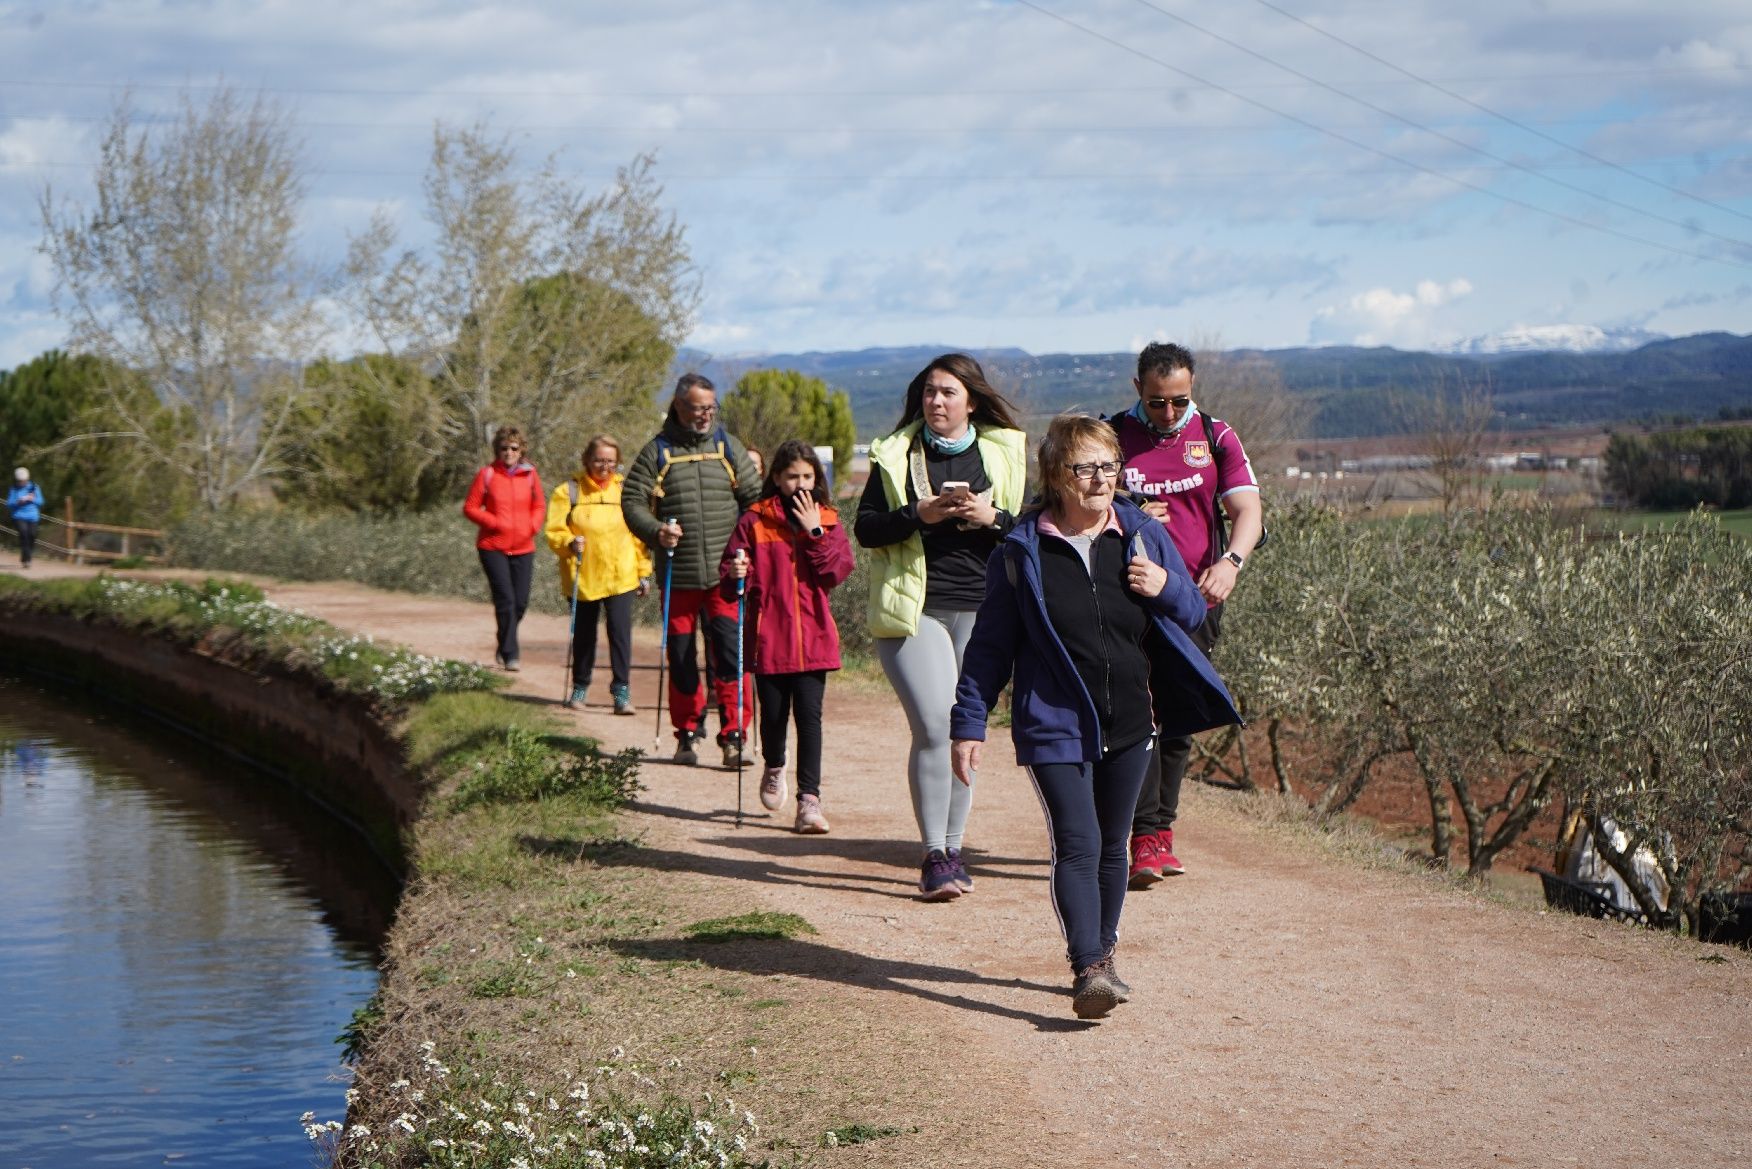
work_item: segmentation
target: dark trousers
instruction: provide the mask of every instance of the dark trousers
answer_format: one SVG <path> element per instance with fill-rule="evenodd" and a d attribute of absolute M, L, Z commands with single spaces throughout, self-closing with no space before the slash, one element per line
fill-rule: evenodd
<path fill-rule="evenodd" d="M 701 682 L 695 631 L 697 625 L 703 631 L 712 698 L 718 706 L 720 725 L 719 743 L 724 743 L 729 735 L 744 736 L 752 719 L 753 684 L 746 670 L 742 676 L 742 719 L 737 721 L 737 601 L 724 599 L 718 587 L 702 589 L 672 589 L 667 601 L 669 616 L 667 631 L 669 676 L 668 695 L 672 725 L 676 730 L 704 734 L 708 698 Z M 744 654 L 745 666 L 750 655 Z"/>
<path fill-rule="evenodd" d="M 1159 737 L 1154 760 L 1144 779 L 1133 820 L 1133 835 L 1147 835 L 1171 829 L 1177 817 L 1180 794 L 1192 747 L 1191 736 Z M 1220 634 L 1221 604 L 1208 610 L 1205 621 L 1188 635 L 1209 659 Z M 1166 695 L 1166 687 L 1153 687 L 1156 694 Z M 1158 723 L 1163 719 L 1163 712 L 1159 707 L 1156 712 Z"/>
<path fill-rule="evenodd" d="M 797 793 L 819 796 L 822 748 L 822 716 L 827 670 L 756 676 L 755 681 L 760 701 L 760 739 L 764 765 L 769 768 L 781 766 L 786 762 L 787 723 L 794 712 L 797 737 Z"/>
<path fill-rule="evenodd" d="M 1155 750 L 1152 736 L 1094 763 L 1037 764 L 1028 768 L 1045 811 L 1051 843 L 1050 891 L 1073 971 L 1079 971 L 1095 963 L 1117 942 L 1119 921 L 1127 888 L 1130 828 L 1139 788 Z"/>
<path fill-rule="evenodd" d="M 573 657 L 573 686 L 588 686 L 592 679 L 596 656 L 599 615 L 605 615 L 608 641 L 612 684 L 627 685 L 630 679 L 631 650 L 634 592 L 629 592 L 592 601 L 578 600 L 575 615 Z"/>
<path fill-rule="evenodd" d="M 485 549 L 476 549 L 488 580 L 497 625 L 497 654 L 507 662 L 519 659 L 518 626 L 526 611 L 530 593 L 534 556 L 533 552 L 516 555 Z"/>
<path fill-rule="evenodd" d="M 28 565 L 32 563 L 34 552 L 34 546 L 40 521 L 30 520 L 15 520 L 19 540 L 21 565 Z"/>

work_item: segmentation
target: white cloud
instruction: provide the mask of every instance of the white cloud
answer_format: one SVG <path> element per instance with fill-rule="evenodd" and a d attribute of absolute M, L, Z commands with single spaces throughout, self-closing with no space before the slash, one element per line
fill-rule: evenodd
<path fill-rule="evenodd" d="M 1423 280 L 1407 293 L 1379 286 L 1356 294 L 1343 303 L 1320 308 L 1309 327 L 1309 339 L 1318 344 L 1350 344 L 1364 346 L 1424 347 L 1446 339 L 1453 331 L 1436 327 L 1440 309 L 1473 293 L 1473 284 L 1462 276 L 1445 282 Z"/>

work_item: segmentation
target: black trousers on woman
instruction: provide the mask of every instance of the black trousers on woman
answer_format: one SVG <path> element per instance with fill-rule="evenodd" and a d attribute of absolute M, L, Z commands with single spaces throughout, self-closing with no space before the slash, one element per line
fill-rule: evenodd
<path fill-rule="evenodd" d="M 597 652 L 597 632 L 599 615 L 606 615 L 606 621 L 612 684 L 629 685 L 630 675 L 634 592 L 629 592 L 592 601 L 578 600 L 574 633 L 573 662 L 574 686 L 587 686 L 591 683 Z"/>
<path fill-rule="evenodd" d="M 528 607 L 533 568 L 534 552 L 512 555 L 487 549 L 477 549 L 480 561 L 487 577 L 494 607 L 497 629 L 497 654 L 507 663 L 519 660 L 518 626 Z"/>
<path fill-rule="evenodd" d="M 798 794 L 820 795 L 822 743 L 822 714 L 827 670 L 755 676 L 760 704 L 760 738 L 764 765 L 769 768 L 783 765 L 786 761 L 787 724 L 794 711 L 797 731 L 797 757 L 796 778 Z"/>
<path fill-rule="evenodd" d="M 34 554 L 34 546 L 40 521 L 15 520 L 20 548 L 20 558 L 22 566 L 29 566 L 32 562 Z"/>

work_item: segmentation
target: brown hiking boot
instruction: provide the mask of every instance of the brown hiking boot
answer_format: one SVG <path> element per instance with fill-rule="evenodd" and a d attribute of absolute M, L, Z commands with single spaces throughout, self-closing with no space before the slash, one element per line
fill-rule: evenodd
<path fill-rule="evenodd" d="M 1096 968 L 1103 970 L 1117 993 L 1121 1003 L 1129 1001 L 1134 989 L 1122 979 L 1117 972 L 1114 948 L 1110 948 L 1096 964 Z"/>
<path fill-rule="evenodd" d="M 1073 983 L 1073 1010 L 1077 1017 L 1083 1019 L 1102 1019 L 1116 1006 L 1125 1000 L 1118 991 L 1106 969 L 1098 963 L 1078 972 Z"/>

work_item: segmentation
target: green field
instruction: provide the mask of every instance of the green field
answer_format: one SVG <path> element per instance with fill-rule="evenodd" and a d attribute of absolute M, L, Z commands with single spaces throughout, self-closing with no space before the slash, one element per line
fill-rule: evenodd
<path fill-rule="evenodd" d="M 1595 523 L 1604 528 L 1614 528 L 1628 532 L 1672 525 L 1687 513 L 1681 512 L 1627 511 L 1623 512 L 1601 511 L 1596 514 Z M 1731 533 L 1742 538 L 1752 539 L 1752 509 L 1725 510 L 1717 513 L 1725 529 Z"/>

